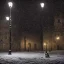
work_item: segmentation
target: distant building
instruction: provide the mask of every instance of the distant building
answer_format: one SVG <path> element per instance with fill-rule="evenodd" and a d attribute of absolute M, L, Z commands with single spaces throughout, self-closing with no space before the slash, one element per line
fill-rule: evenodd
<path fill-rule="evenodd" d="M 56 45 L 56 49 L 58 50 L 62 49 L 60 50 L 64 49 L 64 16 L 61 14 L 58 15 L 53 18 L 55 19 L 54 22 L 54 42 Z"/>
<path fill-rule="evenodd" d="M 9 47 L 9 33 L 8 22 L 1 20 L 0 23 L 0 51 L 7 51 Z"/>
<path fill-rule="evenodd" d="M 40 38 L 41 37 L 35 34 L 25 33 L 26 32 L 22 33 L 21 44 L 21 50 L 30 51 L 36 51 L 41 50 Z"/>
<path fill-rule="evenodd" d="M 14 32 L 12 32 L 11 38 L 12 37 L 11 47 L 12 51 L 34 51 L 41 50 L 40 37 L 39 35 L 35 34 L 25 33 L 27 32 L 22 32 L 22 36 L 20 33 L 21 38 L 20 36 L 19 40 L 16 34 L 15 33 L 17 32 L 12 33 Z M 9 23 L 10 22 L 1 20 L 0 23 L 0 51 L 8 51 L 9 49 Z M 12 26 L 12 31 L 14 30 Z"/>
<path fill-rule="evenodd" d="M 47 45 L 47 48 L 49 51 L 54 50 L 64 50 L 64 16 L 61 14 L 57 15 L 54 17 L 54 25 L 52 30 L 53 31 L 49 30 L 50 28 L 50 26 L 48 30 L 49 31 L 45 30 L 44 35 L 44 44 L 46 41 Z M 44 45 L 44 49 L 45 51 L 45 47 Z"/>
<path fill-rule="evenodd" d="M 61 15 L 56 15 L 54 18 L 54 24 L 53 29 L 49 27 L 44 27 L 44 28 L 43 32 L 44 30 L 42 37 L 43 35 L 43 40 L 42 38 L 43 42 L 41 45 L 40 34 L 29 33 L 27 32 L 23 32 L 20 34 L 20 38 L 18 37 L 16 32 L 13 33 L 13 30 L 14 30 L 13 27 L 11 28 L 13 29 L 12 32 L 12 36 L 11 34 L 12 38 L 12 51 L 41 51 L 42 50 L 42 46 L 43 46 L 43 50 L 47 49 L 46 48 L 46 46 L 42 44 L 47 43 L 47 48 L 49 51 L 54 50 L 64 50 L 64 17 L 60 14 Z M 0 51 L 8 51 L 9 49 L 9 22 L 4 21 L 0 21 Z"/>

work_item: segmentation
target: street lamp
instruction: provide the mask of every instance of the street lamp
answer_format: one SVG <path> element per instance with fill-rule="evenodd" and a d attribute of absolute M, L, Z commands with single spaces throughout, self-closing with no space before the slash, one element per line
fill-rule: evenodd
<path fill-rule="evenodd" d="M 11 22 L 11 9 L 13 5 L 13 3 L 12 2 L 8 2 L 8 5 L 10 9 L 10 17 L 8 18 L 7 16 L 7 19 L 9 19 L 9 33 L 10 31 L 9 40 L 9 55 L 11 55 L 11 25 L 12 27 Z"/>
<path fill-rule="evenodd" d="M 58 36 L 55 38 L 58 40 L 61 38 Z"/>
<path fill-rule="evenodd" d="M 44 3 L 40 3 L 41 8 L 45 7 L 44 6 Z"/>
<path fill-rule="evenodd" d="M 8 22 L 10 18 L 7 16 L 6 19 Z"/>
<path fill-rule="evenodd" d="M 56 42 L 60 40 L 60 37 L 58 35 L 56 38 L 57 41 Z M 59 50 L 59 46 L 57 42 L 56 44 L 57 46 L 57 50 Z"/>
<path fill-rule="evenodd" d="M 46 54 L 47 52 L 47 43 L 44 43 Z"/>
<path fill-rule="evenodd" d="M 45 57 L 48 58 L 49 56 L 48 52 L 47 51 L 47 43 L 44 43 L 44 45 L 46 49 L 45 52 L 46 50 L 45 55 Z"/>
<path fill-rule="evenodd" d="M 12 8 L 13 4 L 12 2 L 8 2 L 9 7 Z"/>
<path fill-rule="evenodd" d="M 42 12 L 40 15 L 40 21 L 41 33 L 40 39 L 42 40 L 40 40 L 41 44 L 41 50 L 43 50 L 43 27 L 42 23 L 43 23 L 41 19 L 42 19 Z M 43 8 L 44 8 L 44 3 L 40 3 L 40 7 Z"/>
<path fill-rule="evenodd" d="M 43 27 L 45 27 L 41 24 L 44 22 L 41 21 L 42 13 L 41 14 L 41 18 L 40 16 L 41 25 L 40 23 L 41 27 L 41 40 L 42 47 L 43 49 L 43 45 L 46 46 L 46 48 L 45 57 L 49 57 L 49 54 L 47 53 L 47 43 L 45 43 L 43 44 Z M 40 3 L 41 8 L 43 9 L 45 4 L 44 3 Z"/>

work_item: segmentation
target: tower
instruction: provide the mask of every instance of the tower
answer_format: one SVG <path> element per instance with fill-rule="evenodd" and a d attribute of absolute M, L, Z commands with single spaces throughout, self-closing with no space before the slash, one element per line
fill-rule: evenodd
<path fill-rule="evenodd" d="M 63 18 L 62 14 L 59 14 L 55 16 L 54 19 L 54 38 L 56 46 L 57 51 L 58 50 L 63 49 L 62 44 L 63 46 L 63 31 L 64 33 L 63 28 Z"/>

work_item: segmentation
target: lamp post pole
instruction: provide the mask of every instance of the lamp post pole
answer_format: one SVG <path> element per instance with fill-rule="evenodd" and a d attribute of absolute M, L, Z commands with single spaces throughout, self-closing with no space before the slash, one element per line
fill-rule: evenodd
<path fill-rule="evenodd" d="M 47 43 L 44 43 L 45 49 L 45 53 L 47 53 Z"/>
<path fill-rule="evenodd" d="M 57 35 L 56 40 L 59 41 L 60 39 L 59 35 L 58 37 Z M 57 46 L 57 50 L 59 50 L 59 46 L 57 42 L 56 41 Z"/>
<path fill-rule="evenodd" d="M 47 42 L 46 44 L 46 54 L 47 52 Z"/>
<path fill-rule="evenodd" d="M 42 20 L 41 16 L 42 18 L 42 12 L 40 16 L 40 22 L 41 20 L 40 24 L 41 30 L 41 37 L 40 35 L 41 42 L 40 40 L 41 44 L 41 50 L 43 50 L 43 26 L 41 18 Z M 44 7 L 44 3 L 40 3 L 41 8 L 43 9 Z"/>
<path fill-rule="evenodd" d="M 10 13 L 9 24 L 9 33 L 10 31 L 9 38 L 9 55 L 11 55 L 11 26 L 12 28 L 11 19 L 11 9 L 13 5 L 13 3 L 12 2 L 8 2 L 8 4 L 10 8 Z"/>
<path fill-rule="evenodd" d="M 9 54 L 11 54 L 11 6 L 10 9 L 10 15 L 9 26 L 9 33 L 10 31 L 9 40 Z"/>
<path fill-rule="evenodd" d="M 43 29 L 44 25 L 43 27 L 42 22 L 41 23 L 41 39 L 42 48 L 43 50 Z M 44 44 L 46 46 L 46 50 L 45 57 L 49 57 L 49 54 L 47 52 L 47 43 Z M 44 8 L 44 3 L 40 3 L 41 8 Z"/>
<path fill-rule="evenodd" d="M 45 57 L 48 58 L 50 57 L 48 52 L 47 51 L 47 43 L 48 42 L 44 43 L 45 49 Z"/>

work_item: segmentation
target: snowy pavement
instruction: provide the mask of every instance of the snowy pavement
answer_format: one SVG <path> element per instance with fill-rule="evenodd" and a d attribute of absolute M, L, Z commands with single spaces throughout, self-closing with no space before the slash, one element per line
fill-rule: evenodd
<path fill-rule="evenodd" d="M 12 55 L 8 55 L 8 53 L 0 53 L 0 64 L 64 64 L 64 55 L 58 54 L 50 54 L 50 58 L 45 58 L 45 54 L 41 52 L 42 53 L 38 52 L 39 53 L 33 52 L 13 52 Z"/>

